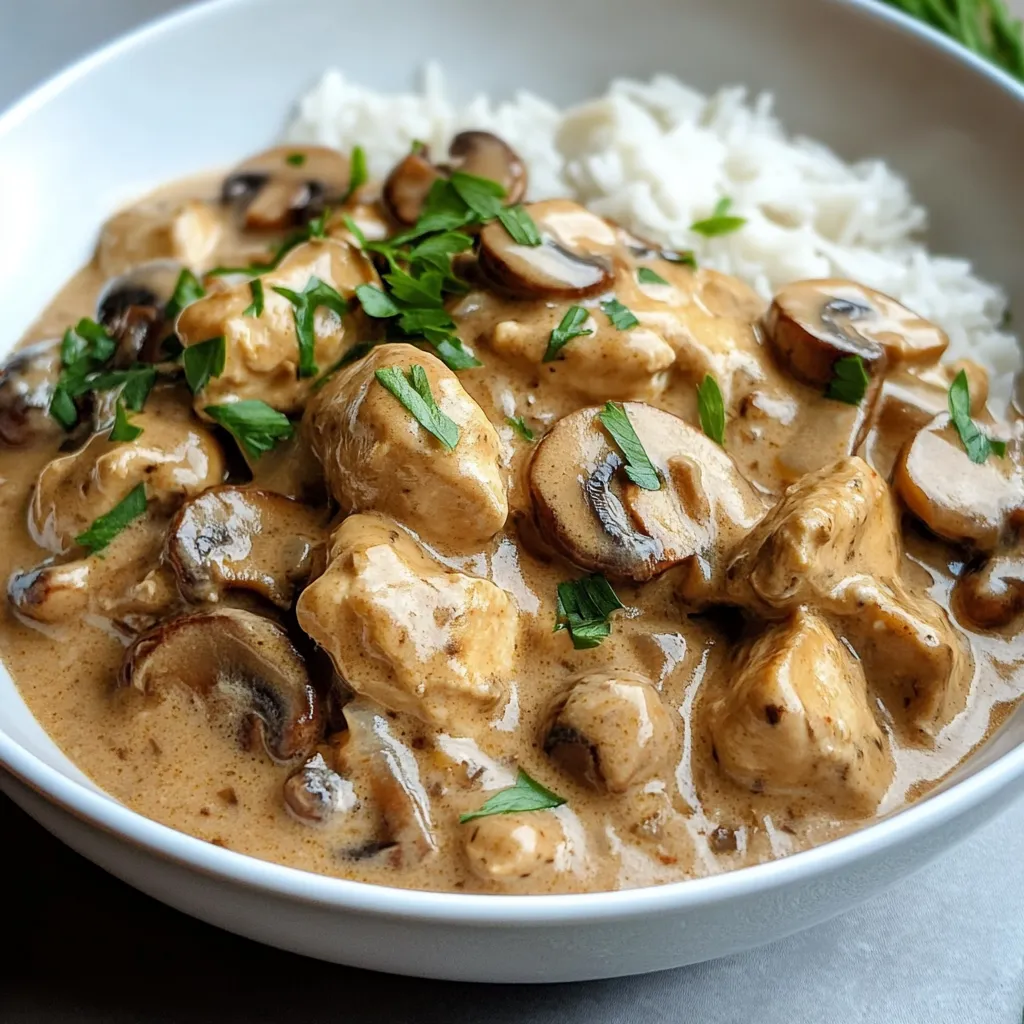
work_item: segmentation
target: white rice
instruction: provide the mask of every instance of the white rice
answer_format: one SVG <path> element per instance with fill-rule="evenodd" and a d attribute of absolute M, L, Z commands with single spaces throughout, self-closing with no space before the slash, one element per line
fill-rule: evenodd
<path fill-rule="evenodd" d="M 968 260 L 931 254 L 918 238 L 928 222 L 926 210 L 914 201 L 905 181 L 877 158 L 847 165 L 821 143 L 788 137 L 772 109 L 770 94 L 749 99 L 745 87 L 728 87 L 709 97 L 669 76 L 657 76 L 648 83 L 616 79 L 603 97 L 564 111 L 525 91 L 497 105 L 483 94 L 460 106 L 448 97 L 439 67 L 426 68 L 422 93 L 384 94 L 360 87 L 333 69 L 300 101 L 298 114 L 286 133 L 289 140 L 321 143 L 346 150 L 359 143 L 366 149 L 372 174 L 383 177 L 417 138 L 443 154 L 453 133 L 468 128 L 487 128 L 504 138 L 527 160 L 531 199 L 571 196 L 647 238 L 669 247 L 694 250 L 700 263 L 742 277 L 768 298 L 776 288 L 795 279 L 832 276 L 853 278 L 893 296 L 949 332 L 951 358 L 969 355 L 987 366 L 1004 385 L 997 390 L 1004 398 L 1020 357 L 1014 336 L 998 329 L 1006 314 L 1006 297 L 998 287 L 974 275 Z M 693 222 L 707 217 L 722 196 L 733 199 L 731 212 L 747 218 L 747 224 L 734 234 L 709 240 L 688 230 Z"/>

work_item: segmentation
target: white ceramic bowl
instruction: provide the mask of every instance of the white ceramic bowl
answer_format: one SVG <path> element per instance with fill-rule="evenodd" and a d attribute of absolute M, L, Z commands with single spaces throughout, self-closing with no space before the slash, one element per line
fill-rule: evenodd
<path fill-rule="evenodd" d="M 737 81 L 774 91 L 787 125 L 829 143 L 847 157 L 881 155 L 904 172 L 933 211 L 933 244 L 968 256 L 1024 304 L 1024 262 L 1018 257 L 1024 202 L 1018 179 L 1024 162 L 1024 89 L 908 21 L 867 3 L 815 0 L 519 0 L 510 8 L 467 0 L 398 0 L 370 5 L 341 0 L 224 0 L 168 18 L 103 50 L 51 81 L 0 118 L 0 351 L 7 351 L 66 277 L 87 259 L 100 221 L 121 203 L 166 179 L 229 163 L 273 140 L 294 98 L 331 64 L 376 87 L 408 87 L 425 59 L 443 58 L 458 89 L 507 93 L 522 85 L 558 100 L 582 99 L 601 89 L 612 75 L 671 71 L 704 88 Z M 1024 781 L 1024 715 L 1018 714 L 955 778 L 926 800 L 855 835 L 788 859 L 715 877 L 636 891 L 571 896 L 501 897 L 411 892 L 318 877 L 223 850 L 146 820 L 96 789 L 51 742 L 28 712 L 6 673 L 0 673 L 0 786 L 35 818 L 78 851 L 139 889 L 197 917 L 270 944 L 322 958 L 382 970 L 443 978 L 498 981 L 560 981 L 647 972 L 716 957 L 775 939 L 833 916 L 907 875 L 961 839 L 1009 803 Z"/>

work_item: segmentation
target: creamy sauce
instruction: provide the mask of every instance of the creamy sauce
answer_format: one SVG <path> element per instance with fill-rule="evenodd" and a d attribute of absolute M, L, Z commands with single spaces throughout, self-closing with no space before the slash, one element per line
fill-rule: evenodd
<path fill-rule="evenodd" d="M 858 450 L 886 476 L 911 429 L 887 410 L 867 433 L 864 408 L 840 404 L 784 372 L 765 345 L 762 302 L 739 281 L 634 252 L 599 294 L 579 299 L 513 298 L 478 286 L 450 305 L 461 337 L 485 365 L 458 372 L 458 380 L 495 432 L 494 466 L 508 519 L 469 543 L 466 528 L 483 520 L 438 513 L 443 500 L 460 496 L 458 480 L 395 498 L 382 478 L 407 471 L 394 454 L 366 495 L 339 499 L 341 469 L 327 468 L 328 486 L 355 523 L 334 536 L 334 561 L 317 588 L 341 578 L 343 558 L 371 558 L 375 518 L 355 525 L 359 513 L 393 515 L 402 539 L 384 544 L 423 578 L 438 574 L 429 601 L 466 576 L 495 585 L 482 596 L 481 629 L 508 620 L 508 645 L 496 632 L 478 656 L 502 661 L 483 681 L 501 694 L 457 714 L 455 698 L 419 716 L 421 696 L 403 696 L 410 706 L 388 711 L 369 703 L 379 750 L 347 754 L 355 796 L 324 822 L 312 825 L 286 810 L 281 788 L 295 766 L 275 765 L 258 743 L 242 748 L 237 715 L 186 685 L 163 687 L 158 695 L 116 685 L 127 645 L 154 620 L 198 608 L 197 592 L 181 598 L 162 546 L 172 517 L 192 485 L 177 480 L 163 503 L 113 542 L 105 568 L 92 564 L 92 597 L 83 614 L 44 623 L 8 609 L 0 626 L 1 655 L 33 714 L 64 752 L 107 792 L 144 815 L 212 843 L 305 870 L 382 884 L 437 890 L 564 892 L 639 886 L 701 876 L 778 857 L 833 839 L 926 793 L 983 741 L 1020 696 L 1024 640 L 1012 629 L 990 632 L 949 627 L 971 657 L 955 712 L 928 732 L 904 720 L 868 667 L 865 712 L 884 739 L 886 781 L 867 812 L 843 809 L 848 777 L 778 793 L 769 779 L 747 786 L 725 772 L 704 709 L 728 691 L 737 675 L 739 617 L 707 609 L 722 581 L 717 568 L 787 485 Z M 624 608 L 612 616 L 611 634 L 592 650 L 575 650 L 565 630 L 554 632 L 557 584 L 584 574 L 537 522 L 529 472 L 537 447 L 518 436 L 507 419 L 522 416 L 538 438 L 576 410 L 610 401 L 642 401 L 697 425 L 696 387 L 709 372 L 719 381 L 728 414 L 725 441 L 757 515 L 707 541 L 708 576 L 683 563 L 645 582 L 613 581 Z M 556 763 L 543 747 L 553 707 L 574 680 L 591 675 L 649 681 L 657 705 L 636 704 L 636 735 L 667 745 L 664 760 L 634 785 L 625 764 L 621 793 L 596 789 Z M 55 433 L 18 448 L 0 448 L 0 564 L 5 578 L 31 570 L 53 554 L 35 543 L 26 522 L 37 478 L 65 439 Z M 93 317 L 110 267 L 168 254 L 125 215 L 115 224 L 133 243 L 105 235 L 99 257 L 66 285 L 23 342 L 58 337 L 82 316 Z M 310 402 L 302 432 L 284 460 L 274 453 L 255 463 L 255 484 L 298 497 L 323 488 L 323 472 L 305 447 L 331 402 L 350 403 L 343 376 L 361 373 L 358 363 L 314 396 L 289 373 L 282 407 L 292 413 Z M 962 549 L 930 535 L 903 513 L 900 584 L 914 601 L 932 599 L 945 609 L 967 556 Z M 211 199 L 198 215 L 216 226 L 194 269 L 261 259 L 278 235 L 247 233 L 230 210 Z M 458 818 L 513 782 L 518 767 L 566 800 L 558 809 L 459 824 Z M 430 818 L 424 847 L 393 845 L 399 830 L 371 766 L 374 756 L 391 756 L 404 783 L 401 799 Z M 322 310 L 316 323 L 321 369 L 357 340 L 358 329 Z M 586 309 L 591 334 L 566 344 L 558 361 L 542 362 L 551 334 L 573 303 Z M 337 665 L 363 664 L 374 621 L 323 642 Z M 252 609 L 295 627 L 285 598 L 220 593 L 221 604 Z M 165 204 L 216 196 L 219 179 L 177 183 L 154 197 Z M 631 333 L 615 329 L 598 306 L 613 294 L 641 320 Z M 233 452 L 225 469 L 203 465 L 194 490 L 246 472 Z M 439 623 L 436 641 L 426 627 L 411 636 L 425 665 L 450 634 Z M 368 233 L 376 233 L 370 193 L 350 210 Z M 314 682 L 323 691 L 333 684 L 325 658 L 309 659 Z M 277 383 L 254 375 L 240 397 L 270 394 Z M 372 450 L 353 458 L 363 484 L 376 471 Z M 845 634 L 842 617 L 828 620 L 851 651 L 860 643 L 855 625 Z M 463 425 L 462 475 L 473 472 L 470 425 Z M 407 433 L 412 422 L 395 402 L 387 428 Z M 340 726 L 336 709 L 319 750 L 329 759 L 337 747 L 325 738 Z M 354 676 L 348 680 L 364 705 L 377 691 Z M 637 283 L 639 265 L 653 267 L 666 283 Z M 226 380 L 253 371 L 236 350 Z M 311 523 L 343 518 L 321 500 Z M 143 579 L 148 589 L 125 604 L 119 598 Z M 156 445 L 164 427 L 147 425 L 147 438 Z M 434 395 L 443 385 L 442 369 L 431 372 Z M 566 464 L 566 493 L 575 486 L 575 469 Z M 550 856 L 529 853 L 548 842 Z"/>

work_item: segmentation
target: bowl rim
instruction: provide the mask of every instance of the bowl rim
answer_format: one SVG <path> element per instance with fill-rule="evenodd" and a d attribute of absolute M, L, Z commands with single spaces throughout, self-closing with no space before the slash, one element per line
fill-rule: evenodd
<path fill-rule="evenodd" d="M 1024 744 L 1020 744 L 961 781 L 843 837 L 773 861 L 693 879 L 626 890 L 550 895 L 461 894 L 399 888 L 316 874 L 222 848 L 149 819 L 109 796 L 63 774 L 23 747 L 0 726 L 0 768 L 68 814 L 154 856 L 211 877 L 292 900 L 377 916 L 439 924 L 523 926 L 593 923 L 650 915 L 666 915 L 736 900 L 836 872 L 933 831 L 986 802 L 1024 775 Z M 0 114 L 0 138 L 91 71 L 168 31 L 251 4 L 252 0 L 201 0 L 148 22 L 87 54 L 40 84 Z M 1024 85 L 934 29 L 877 0 L 823 0 L 926 42 L 1014 97 L 1024 113 Z"/>

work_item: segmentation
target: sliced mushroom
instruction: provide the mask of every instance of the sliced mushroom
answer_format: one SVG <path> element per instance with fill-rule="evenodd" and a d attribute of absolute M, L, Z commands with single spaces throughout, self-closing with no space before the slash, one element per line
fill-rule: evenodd
<path fill-rule="evenodd" d="M 797 282 L 782 289 L 775 297 L 765 319 L 766 332 L 777 356 L 796 378 L 812 386 L 825 387 L 833 380 L 835 363 L 844 357 L 860 356 L 870 377 L 878 379 L 889 365 L 936 362 L 948 345 L 948 338 L 942 330 L 883 294 L 850 281 L 826 279 Z"/>
<path fill-rule="evenodd" d="M 506 192 L 505 205 L 515 205 L 525 194 L 527 183 L 527 171 L 519 155 L 499 137 L 487 131 L 474 130 L 458 133 L 449 146 L 449 163 L 441 165 L 432 164 L 427 146 L 417 145 L 390 172 L 383 186 L 382 197 L 385 208 L 395 220 L 402 224 L 412 225 L 420 218 L 424 202 L 435 182 L 446 177 L 453 171 L 460 171 L 497 182 Z"/>
<path fill-rule="evenodd" d="M 323 731 L 323 711 L 320 697 L 312 684 L 304 662 L 283 628 L 268 618 L 241 609 L 224 609 L 167 620 L 137 639 L 125 652 L 118 683 L 152 696 L 172 686 L 185 686 L 206 701 L 211 714 L 225 719 L 238 729 L 240 740 L 247 749 L 258 741 L 275 762 L 284 763 L 310 756 Z"/>
<path fill-rule="evenodd" d="M 626 403 L 624 407 L 641 443 L 661 476 L 661 490 L 644 490 L 627 480 L 621 456 L 598 418 L 599 408 L 582 409 L 560 420 L 539 445 L 529 469 L 531 492 L 542 533 L 564 554 L 582 567 L 641 582 L 688 561 L 693 595 L 709 591 L 723 556 L 762 514 L 764 505 L 721 447 L 677 417 L 641 403 Z"/>
<path fill-rule="evenodd" d="M 321 823 L 338 813 L 353 809 L 357 802 L 352 782 L 345 778 L 331 767 L 321 752 L 317 752 L 287 778 L 283 788 L 283 796 L 286 809 L 297 819 L 306 823 Z"/>
<path fill-rule="evenodd" d="M 517 297 L 575 298 L 595 294 L 607 289 L 614 279 L 615 262 L 620 249 L 616 231 L 607 221 L 570 200 L 548 200 L 527 205 L 526 209 L 536 225 L 542 239 L 542 245 L 533 247 L 517 243 L 499 221 L 490 222 L 480 233 L 479 267 L 493 283 L 503 290 Z"/>
<path fill-rule="evenodd" d="M 592 789 L 619 795 L 646 782 L 667 762 L 675 745 L 675 730 L 672 719 L 657 690 L 643 677 L 632 673 L 598 674 L 583 676 L 554 704 L 543 731 L 543 750 L 580 783 Z"/>
<path fill-rule="evenodd" d="M 1016 442 L 1011 442 L 1005 458 L 992 454 L 980 465 L 970 459 L 957 431 L 944 414 L 919 432 L 898 458 L 893 474 L 894 488 L 913 514 L 936 534 L 954 542 L 968 544 L 980 551 L 994 551 L 1005 535 L 1024 525 L 1024 474 L 1015 450 Z"/>
<path fill-rule="evenodd" d="M 1024 556 L 1017 552 L 996 555 L 977 565 L 968 566 L 959 577 L 952 593 L 953 606 L 961 620 L 975 627 L 987 630 L 997 630 L 1012 625 L 1024 612 Z"/>
<path fill-rule="evenodd" d="M 327 205 L 343 198 L 348 188 L 351 171 L 348 159 L 338 151 L 322 146 L 293 145 L 276 147 L 254 156 L 236 167 L 224 180 L 221 191 L 221 202 L 239 209 L 245 229 L 260 231 L 284 229 L 304 224 L 321 214 Z"/>
<path fill-rule="evenodd" d="M 108 281 L 99 296 L 96 312 L 96 319 L 118 343 L 115 366 L 123 367 L 139 362 L 159 362 L 163 357 L 160 346 L 171 332 L 172 326 L 165 316 L 165 308 L 174 291 L 181 268 L 176 262 L 159 260 L 144 264 Z"/>
<path fill-rule="evenodd" d="M 395 736 L 382 709 L 366 699 L 356 699 L 345 706 L 344 713 L 348 726 L 347 739 L 339 752 L 339 765 L 356 783 L 365 782 L 374 802 L 381 814 L 387 834 L 384 842 L 396 844 L 400 866 L 413 866 L 436 852 L 438 845 L 431 817 L 430 799 L 421 780 L 418 765 L 413 751 Z"/>
<path fill-rule="evenodd" d="M 17 351 L 0 370 L 0 444 L 11 447 L 21 447 L 43 439 L 55 437 L 61 433 L 61 427 L 49 414 L 49 407 L 61 368 L 60 344 L 58 340 L 47 340 Z"/>
<path fill-rule="evenodd" d="M 472 821 L 463 826 L 463 848 L 468 867 L 477 878 L 502 885 L 514 885 L 530 879 L 535 884 L 541 879 L 555 875 L 567 868 L 569 857 L 567 839 L 563 825 L 557 814 L 545 811 L 520 814 L 497 814 Z"/>
<path fill-rule="evenodd" d="M 228 485 L 210 489 L 184 502 L 168 528 L 166 555 L 183 596 L 191 602 L 217 602 L 228 589 L 251 590 L 281 608 L 290 608 L 296 592 L 324 564 L 327 534 L 322 513 L 280 494 L 249 487 Z"/>

